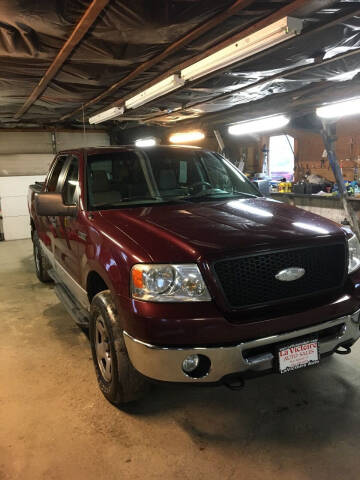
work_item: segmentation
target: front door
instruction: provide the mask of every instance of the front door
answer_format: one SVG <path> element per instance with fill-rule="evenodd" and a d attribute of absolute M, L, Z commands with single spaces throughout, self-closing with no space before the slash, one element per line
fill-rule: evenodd
<path fill-rule="evenodd" d="M 54 216 L 39 216 L 39 237 L 44 244 L 50 259 L 53 260 L 53 258 L 55 247 L 55 242 L 58 232 L 58 217 Z M 48 176 L 46 180 L 44 191 L 51 193 L 58 192 L 67 164 L 68 157 L 65 155 L 59 155 L 54 161 L 52 165 Z"/>
<path fill-rule="evenodd" d="M 66 217 L 58 217 L 56 236 L 54 244 L 55 248 L 54 252 L 55 258 L 57 262 L 58 272 L 66 284 L 71 288 L 73 281 L 80 284 L 80 265 L 78 247 L 78 232 L 79 228 L 78 213 L 76 217 L 64 216 Z M 60 187 L 64 204 L 67 205 L 79 205 L 79 159 L 75 156 L 71 156 L 68 161 Z"/>

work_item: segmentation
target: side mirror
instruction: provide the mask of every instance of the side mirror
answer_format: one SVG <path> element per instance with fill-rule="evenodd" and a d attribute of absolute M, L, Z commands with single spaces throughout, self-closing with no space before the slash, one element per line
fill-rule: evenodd
<path fill-rule="evenodd" d="M 76 216 L 79 208 L 75 205 L 65 205 L 61 194 L 57 193 L 47 192 L 49 193 L 37 193 L 34 200 L 35 208 L 37 215 L 42 216 Z"/>

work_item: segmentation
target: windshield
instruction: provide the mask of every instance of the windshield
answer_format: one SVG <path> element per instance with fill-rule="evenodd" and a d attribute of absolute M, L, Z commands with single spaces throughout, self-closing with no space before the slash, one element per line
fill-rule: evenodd
<path fill-rule="evenodd" d="M 134 205 L 190 201 L 207 201 L 224 198 L 225 199 L 261 196 L 257 189 L 229 162 L 217 154 L 209 152 L 183 149 L 164 149 L 153 148 L 144 150 L 122 151 L 89 155 L 87 163 L 88 209 L 116 208 Z"/>

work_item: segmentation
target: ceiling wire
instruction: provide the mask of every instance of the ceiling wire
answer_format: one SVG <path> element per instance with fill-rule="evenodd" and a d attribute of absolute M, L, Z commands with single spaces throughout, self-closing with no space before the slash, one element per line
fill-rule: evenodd
<path fill-rule="evenodd" d="M 86 124 L 85 126 L 85 115 L 84 104 L 82 104 L 82 111 L 83 129 L 83 139 L 84 147 L 85 147 L 89 146 L 87 144 Z"/>

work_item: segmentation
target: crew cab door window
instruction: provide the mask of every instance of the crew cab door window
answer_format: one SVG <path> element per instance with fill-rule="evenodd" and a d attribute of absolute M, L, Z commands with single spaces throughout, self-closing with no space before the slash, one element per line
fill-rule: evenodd
<path fill-rule="evenodd" d="M 72 205 L 77 204 L 78 198 L 78 191 L 79 179 L 78 181 L 79 173 L 79 166 L 77 158 L 73 157 L 68 168 L 64 182 L 63 186 L 62 191 L 63 200 L 65 205 Z"/>
<path fill-rule="evenodd" d="M 67 158 L 66 156 L 61 156 L 56 159 L 55 164 L 54 164 L 47 180 L 46 191 L 49 192 L 56 192 L 59 181 L 60 175 L 65 165 Z"/>

